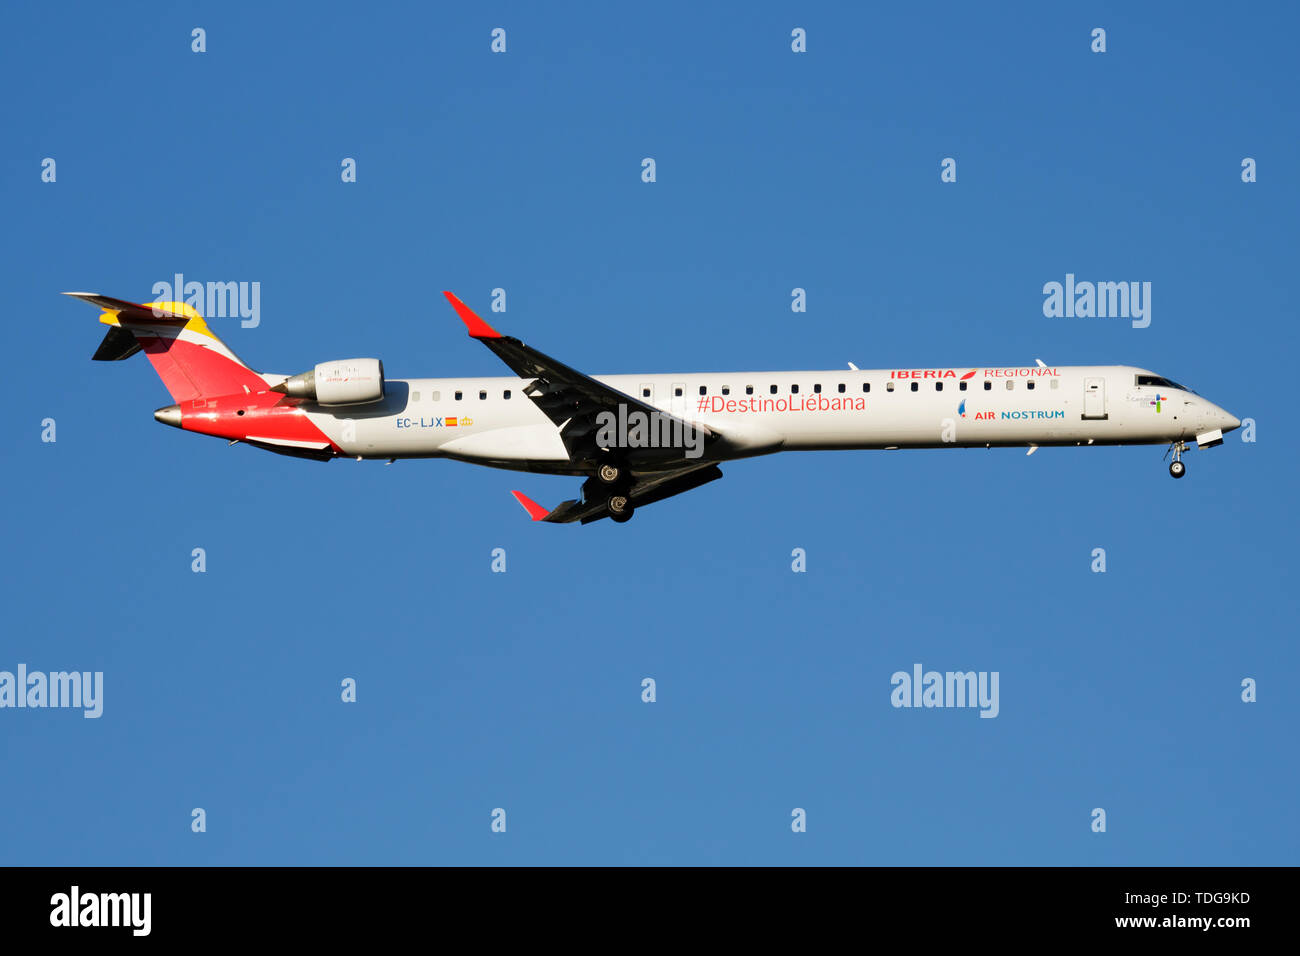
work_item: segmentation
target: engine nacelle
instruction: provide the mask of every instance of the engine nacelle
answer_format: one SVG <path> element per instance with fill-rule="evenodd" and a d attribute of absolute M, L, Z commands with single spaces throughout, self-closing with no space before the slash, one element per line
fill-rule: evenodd
<path fill-rule="evenodd" d="M 313 370 L 293 376 L 271 389 L 293 397 L 313 400 L 322 405 L 349 405 L 375 402 L 384 398 L 384 377 L 382 360 L 363 358 L 336 361 L 317 364 Z"/>

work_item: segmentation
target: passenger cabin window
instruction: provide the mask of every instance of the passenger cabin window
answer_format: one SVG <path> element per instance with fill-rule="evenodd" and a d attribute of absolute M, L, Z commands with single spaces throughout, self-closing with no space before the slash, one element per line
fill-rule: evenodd
<path fill-rule="evenodd" d="M 1059 379 L 1054 378 L 1050 380 L 1050 388 L 1055 389 L 1059 388 Z"/>
<path fill-rule="evenodd" d="M 798 384 L 791 384 L 791 394 L 797 394 L 799 390 Z"/>
<path fill-rule="evenodd" d="M 642 398 L 649 398 L 652 391 L 648 388 L 642 388 Z"/>
<path fill-rule="evenodd" d="M 503 391 L 503 398 L 507 400 L 511 399 L 511 390 L 508 389 Z"/>
<path fill-rule="evenodd" d="M 1035 384 L 1033 381 L 1029 381 L 1028 383 L 1027 381 L 1027 389 L 1032 390 L 1035 388 Z"/>
<path fill-rule="evenodd" d="M 440 392 L 435 390 L 431 394 L 431 400 L 435 402 L 440 401 Z"/>
<path fill-rule="evenodd" d="M 747 385 L 745 389 L 747 395 L 752 395 L 754 391 L 754 387 L 751 385 Z"/>
<path fill-rule="evenodd" d="M 702 397 L 707 394 L 707 386 L 701 385 L 699 388 L 699 393 Z"/>
<path fill-rule="evenodd" d="M 1006 384 L 1006 388 L 1008 391 L 1013 390 L 1014 386 L 1014 382 L 1011 380 L 1007 380 Z"/>
<path fill-rule="evenodd" d="M 487 396 L 486 390 L 480 390 L 479 396 L 480 400 L 486 400 Z"/>
<path fill-rule="evenodd" d="M 919 389 L 919 383 L 914 381 L 910 383 L 910 390 L 913 392 L 917 392 Z"/>
<path fill-rule="evenodd" d="M 674 395 L 677 397 L 681 397 L 683 394 L 683 390 L 680 386 L 674 388 Z"/>
<path fill-rule="evenodd" d="M 886 385 L 887 392 L 893 392 L 895 389 L 895 385 L 893 381 L 889 381 Z"/>
<path fill-rule="evenodd" d="M 840 383 L 837 388 L 838 392 L 842 394 L 846 392 L 846 386 L 844 383 Z"/>
<path fill-rule="evenodd" d="M 967 382 L 962 380 L 959 384 L 959 390 L 963 391 L 967 391 Z"/>
<path fill-rule="evenodd" d="M 991 390 L 992 386 L 992 382 L 986 379 L 983 383 L 984 390 Z"/>
<path fill-rule="evenodd" d="M 462 392 L 458 390 L 454 393 L 454 397 L 456 401 L 462 400 Z"/>
<path fill-rule="evenodd" d="M 730 387 L 725 385 L 721 387 L 721 394 L 725 396 L 730 394 Z"/>
<path fill-rule="evenodd" d="M 814 384 L 813 389 L 814 393 L 820 394 L 822 389 L 821 384 Z"/>
<path fill-rule="evenodd" d="M 870 393 L 870 382 L 864 382 L 862 389 L 863 393 Z M 889 387 L 889 390 L 892 391 L 892 383 Z"/>
<path fill-rule="evenodd" d="M 411 394 L 411 402 L 419 402 L 420 398 L 420 392 L 414 390 Z"/>
<path fill-rule="evenodd" d="M 770 387 L 770 394 L 777 394 L 778 386 L 773 383 Z"/>
<path fill-rule="evenodd" d="M 940 381 L 936 381 L 935 386 L 935 390 L 938 392 L 943 390 L 943 383 Z"/>

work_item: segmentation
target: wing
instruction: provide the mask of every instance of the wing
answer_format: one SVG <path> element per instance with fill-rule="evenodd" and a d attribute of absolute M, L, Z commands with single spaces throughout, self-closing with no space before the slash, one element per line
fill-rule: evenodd
<path fill-rule="evenodd" d="M 594 475 L 583 484 L 583 497 L 566 501 L 550 511 L 517 491 L 512 493 L 534 520 L 556 523 L 591 522 L 607 517 L 626 521 L 634 509 L 687 491 L 722 477 L 722 473 L 706 450 L 711 445 L 752 454 L 779 446 L 779 437 L 747 434 L 723 436 L 699 422 L 687 421 L 586 375 L 524 344 L 519 339 L 501 335 L 452 293 L 444 292 L 472 336 L 490 348 L 517 376 L 531 380 L 523 391 L 557 427 L 573 463 L 594 472 L 611 458 L 596 440 L 606 413 L 619 421 L 637 411 L 670 434 L 680 435 L 690 428 L 703 441 L 692 449 L 671 444 L 648 448 L 623 449 L 617 460 L 627 473 L 617 487 L 602 486 Z M 616 512 L 610 502 L 616 498 L 624 502 Z"/>
<path fill-rule="evenodd" d="M 596 441 L 600 413 L 611 413 L 617 418 L 622 407 L 624 415 L 636 411 L 673 429 L 694 429 L 696 434 L 702 434 L 705 445 L 717 436 L 703 424 L 686 421 L 596 380 L 524 344 L 519 339 L 499 334 L 451 292 L 443 292 L 467 327 L 470 336 L 482 342 L 521 378 L 532 380 L 524 392 L 557 427 L 570 457 L 577 463 L 595 466 L 601 453 Z M 677 459 L 686 461 L 683 448 L 641 448 L 636 455 L 640 460 L 664 463 Z"/>
<path fill-rule="evenodd" d="M 706 464 L 659 473 L 637 474 L 635 483 L 627 494 L 633 507 L 641 507 L 693 489 L 724 476 L 717 465 Z M 602 499 L 584 500 L 574 499 L 565 501 L 550 511 L 525 496 L 521 491 L 511 492 L 534 521 L 565 523 L 580 521 L 584 524 L 610 516 L 606 501 Z"/>

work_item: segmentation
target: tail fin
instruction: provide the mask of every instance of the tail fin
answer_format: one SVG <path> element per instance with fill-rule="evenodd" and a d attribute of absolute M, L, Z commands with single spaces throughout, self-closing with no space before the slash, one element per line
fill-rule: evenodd
<path fill-rule="evenodd" d="M 195 309 L 185 303 L 165 302 L 138 304 L 90 293 L 70 292 L 63 293 L 98 306 L 103 310 L 99 321 L 111 327 L 92 358 L 99 361 L 123 360 L 143 350 L 175 402 L 247 392 L 266 391 L 266 381 L 239 359 L 210 329 Z"/>

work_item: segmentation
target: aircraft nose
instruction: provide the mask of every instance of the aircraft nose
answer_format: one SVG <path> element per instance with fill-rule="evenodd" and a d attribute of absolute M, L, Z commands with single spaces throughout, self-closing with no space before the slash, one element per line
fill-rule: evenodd
<path fill-rule="evenodd" d="M 1220 410 L 1224 423 L 1220 427 L 1225 433 L 1240 428 L 1241 422 L 1238 418 L 1223 410 Z"/>

